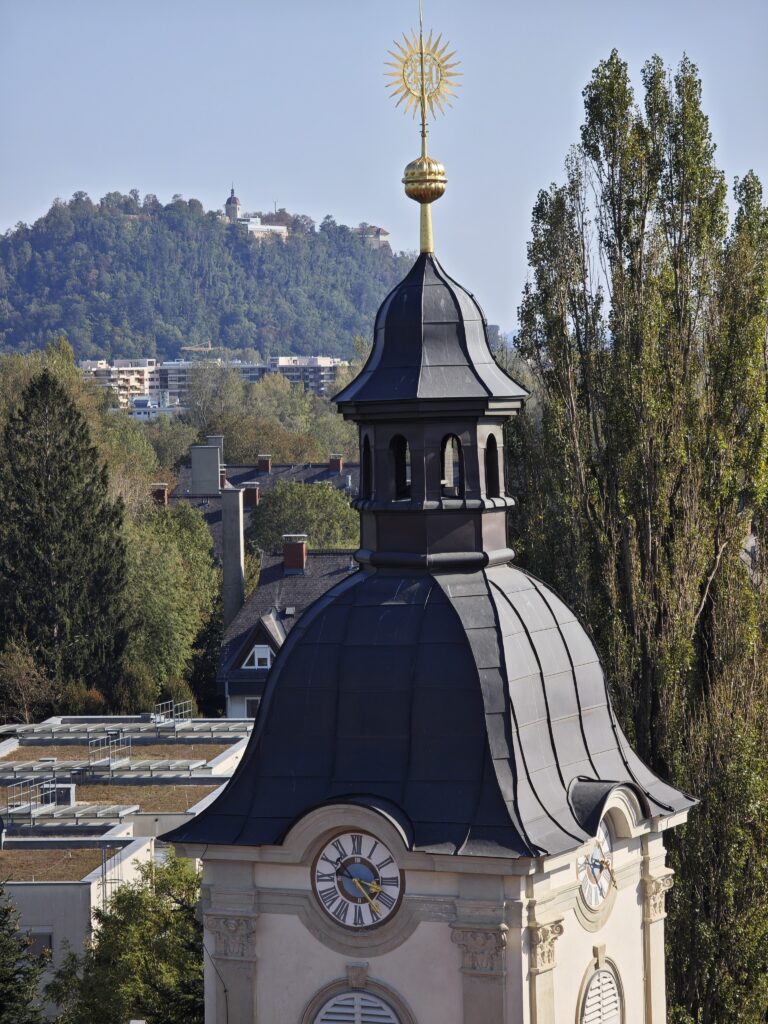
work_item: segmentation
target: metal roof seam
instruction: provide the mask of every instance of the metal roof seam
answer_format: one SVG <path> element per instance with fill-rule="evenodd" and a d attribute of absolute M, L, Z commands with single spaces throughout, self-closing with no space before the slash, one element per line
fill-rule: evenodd
<path fill-rule="evenodd" d="M 547 725 L 555 761 L 555 765 L 567 805 L 567 789 L 557 756 L 556 745 L 552 731 L 548 700 L 544 683 L 544 674 L 538 652 L 527 627 L 519 613 L 502 589 L 492 580 L 488 580 L 492 591 L 496 591 L 506 601 L 514 615 L 518 618 L 528 641 L 532 653 L 537 663 L 542 684 L 542 692 L 547 712 Z M 556 819 L 540 796 L 533 782 L 528 766 L 521 733 L 514 710 L 514 702 L 510 696 L 510 705 L 520 740 L 520 748 L 524 762 L 529 786 L 537 801 L 546 815 L 558 829 L 578 844 L 582 842 L 583 837 L 577 836 L 570 832 Z"/>

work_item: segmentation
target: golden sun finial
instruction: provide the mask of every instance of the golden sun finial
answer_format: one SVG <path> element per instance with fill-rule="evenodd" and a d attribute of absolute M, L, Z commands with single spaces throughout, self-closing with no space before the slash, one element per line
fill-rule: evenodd
<path fill-rule="evenodd" d="M 449 51 L 449 45 L 442 42 L 442 34 L 434 38 L 432 30 L 425 42 L 421 0 L 419 6 L 419 34 L 403 35 L 404 45 L 395 41 L 396 51 L 388 51 L 394 60 L 385 63 L 394 70 L 387 72 L 388 84 L 397 106 L 405 103 L 404 111 L 420 112 L 422 145 L 421 156 L 407 165 L 403 181 L 407 195 L 421 204 L 421 252 L 434 252 L 430 204 L 443 195 L 447 182 L 444 166 L 427 154 L 428 116 L 435 118 L 438 112 L 444 113 L 446 104 L 450 106 L 450 97 L 456 96 L 457 78 L 461 75 L 455 69 L 461 62 L 452 60 L 456 51 Z"/>
<path fill-rule="evenodd" d="M 456 51 L 449 52 L 447 43 L 441 46 L 442 34 L 433 39 L 433 32 L 424 42 L 422 33 L 417 37 L 414 31 L 411 36 L 403 35 L 404 45 L 395 40 L 396 51 L 388 51 L 395 60 L 384 62 L 394 70 L 387 72 L 392 97 L 397 99 L 397 106 L 405 102 L 405 111 L 412 111 L 415 118 L 421 107 L 422 94 L 422 50 L 421 45 L 423 40 L 424 98 L 429 112 L 434 119 L 438 112 L 445 113 L 444 104 L 451 105 L 449 97 L 456 97 L 457 78 L 462 74 L 454 70 L 460 62 L 451 60 Z"/>

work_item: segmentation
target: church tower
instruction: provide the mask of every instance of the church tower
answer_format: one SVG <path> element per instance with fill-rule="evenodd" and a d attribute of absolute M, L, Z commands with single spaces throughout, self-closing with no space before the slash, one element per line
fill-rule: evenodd
<path fill-rule="evenodd" d="M 434 254 L 430 204 L 446 189 L 445 169 L 427 153 L 427 117 L 444 103 L 456 75 L 449 48 L 420 29 L 394 52 L 394 92 L 421 113 L 422 151 L 405 172 L 406 193 L 421 204 L 421 253 L 407 276 L 385 299 L 375 321 L 373 350 L 361 374 L 335 398 L 341 413 L 359 426 L 361 465 L 359 566 L 306 611 L 277 655 L 248 749 L 225 791 L 198 816 L 166 837 L 185 855 L 202 859 L 206 961 L 206 1024 L 436 1024 L 664 1024 L 664 898 L 673 874 L 665 865 L 663 832 L 684 821 L 693 801 L 655 776 L 633 752 L 612 710 L 598 656 L 576 616 L 545 584 L 514 566 L 505 521 L 513 503 L 505 480 L 502 427 L 524 404 L 527 392 L 496 365 L 489 348 L 485 318 L 474 296 L 447 275 Z"/>

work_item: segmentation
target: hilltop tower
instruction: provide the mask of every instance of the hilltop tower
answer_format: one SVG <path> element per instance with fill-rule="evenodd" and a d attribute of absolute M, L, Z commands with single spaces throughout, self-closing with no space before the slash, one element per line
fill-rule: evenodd
<path fill-rule="evenodd" d="M 235 196 L 235 190 L 232 186 L 230 195 L 227 199 L 225 205 L 225 215 L 230 223 L 237 223 L 240 214 L 241 206 L 239 198 Z"/>
<path fill-rule="evenodd" d="M 375 321 L 373 350 L 360 375 L 335 398 L 341 413 L 359 427 L 361 463 L 359 567 L 307 609 L 279 651 L 246 753 L 226 790 L 198 816 L 166 837 L 186 855 L 202 858 L 206 962 L 206 1024 L 246 1021 L 262 1024 L 375 1024 L 660 1024 L 665 1021 L 663 896 L 672 884 L 662 840 L 664 830 L 684 821 L 693 800 L 656 777 L 634 754 L 612 710 L 597 652 L 577 618 L 545 584 L 514 566 L 505 523 L 513 502 L 504 473 L 502 425 L 524 405 L 527 392 L 493 362 L 483 312 L 471 293 L 451 279 L 435 257 L 430 204 L 446 190 L 445 169 L 427 153 L 427 117 L 445 102 L 457 73 L 446 46 L 421 29 L 394 52 L 394 89 L 421 113 L 422 154 L 405 169 L 406 193 L 420 203 L 421 253 L 406 278 L 385 298 Z"/>

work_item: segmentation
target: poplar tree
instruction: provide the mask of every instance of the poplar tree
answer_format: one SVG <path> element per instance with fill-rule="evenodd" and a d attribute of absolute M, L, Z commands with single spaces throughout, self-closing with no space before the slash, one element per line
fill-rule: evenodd
<path fill-rule="evenodd" d="M 735 219 L 729 228 L 726 183 L 717 166 L 696 67 L 686 58 L 671 75 L 656 56 L 643 67 L 644 105 L 636 104 L 626 65 L 615 51 L 595 71 L 584 92 L 585 116 L 580 143 L 568 154 L 565 182 L 541 192 L 534 208 L 529 256 L 532 275 L 521 304 L 518 351 L 532 371 L 538 405 L 510 428 L 511 457 L 522 495 L 516 542 L 524 563 L 561 590 L 582 613 L 601 652 L 620 717 L 640 754 L 658 771 L 702 799 L 686 826 L 670 837 L 672 864 L 679 871 L 668 918 L 671 1022 L 759 1024 L 768 1011 L 768 739 L 764 726 L 768 691 L 768 598 L 761 543 L 768 472 L 766 453 L 766 309 L 768 298 L 768 220 L 758 179 L 750 172 L 734 186 Z"/>
<path fill-rule="evenodd" d="M 0 648 L 10 641 L 21 641 L 52 678 L 62 681 L 79 680 L 108 692 L 118 675 L 125 641 L 121 609 L 126 572 L 122 501 L 109 498 L 107 472 L 92 444 L 85 419 L 54 374 L 44 369 L 26 386 L 18 412 L 8 417 L 3 436 L 4 451 L 0 466 L 0 488 L 3 498 L 3 513 L 0 519 Z"/>

